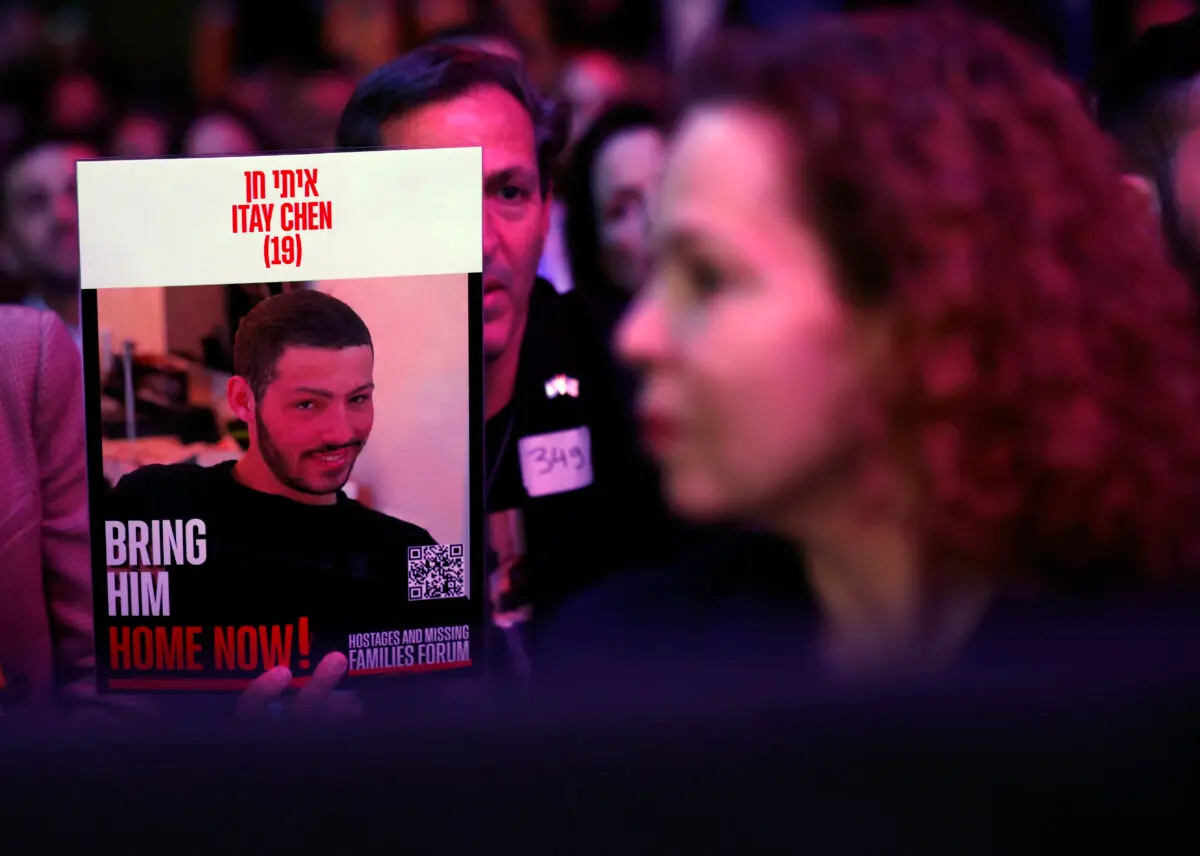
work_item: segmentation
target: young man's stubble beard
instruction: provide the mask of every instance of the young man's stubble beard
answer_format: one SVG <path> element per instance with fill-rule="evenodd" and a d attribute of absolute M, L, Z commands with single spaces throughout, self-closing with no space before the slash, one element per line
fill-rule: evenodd
<path fill-rule="evenodd" d="M 256 418 L 255 423 L 255 435 L 259 452 L 270 471 L 285 487 L 310 496 L 328 496 L 342 489 L 349 480 L 358 457 L 365 447 L 365 440 L 356 442 L 344 448 L 349 448 L 352 456 L 351 463 L 341 483 L 328 489 L 317 490 L 304 483 L 299 474 L 290 472 L 287 460 L 273 440 L 263 418 Z M 304 458 L 316 453 L 334 451 L 329 449 L 313 449 L 302 453 L 296 464 L 301 463 Z"/>

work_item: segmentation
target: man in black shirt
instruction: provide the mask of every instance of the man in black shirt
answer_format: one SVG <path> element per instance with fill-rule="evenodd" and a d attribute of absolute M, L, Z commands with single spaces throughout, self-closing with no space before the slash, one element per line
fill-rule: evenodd
<path fill-rule="evenodd" d="M 364 78 L 344 111 L 338 132 L 339 149 L 482 147 L 484 192 L 483 255 L 486 442 L 486 491 L 493 553 L 503 553 L 495 536 L 497 515 L 518 521 L 524 555 L 515 567 L 511 557 L 494 557 L 502 579 L 496 591 L 509 590 L 510 598 L 492 598 L 501 614 L 529 605 L 534 628 L 569 596 L 611 572 L 658 562 L 667 542 L 666 516 L 652 468 L 641 454 L 606 343 L 576 293 L 561 294 L 536 275 L 552 212 L 551 171 L 566 135 L 562 117 L 533 91 L 518 62 L 459 45 L 435 44 L 412 52 Z"/>
<path fill-rule="evenodd" d="M 318 291 L 298 290 L 271 297 L 254 307 L 238 329 L 234 349 L 235 375 L 228 384 L 230 406 L 250 428 L 250 448 L 238 461 L 207 468 L 192 464 L 142 467 L 123 478 L 109 494 L 104 509 L 106 521 L 203 521 L 206 553 L 202 575 L 191 574 L 172 580 L 172 600 L 207 624 L 291 621 L 315 607 L 321 611 L 323 629 L 314 626 L 313 654 L 339 647 L 339 635 L 372 626 L 397 626 L 397 613 L 407 606 L 405 569 L 408 548 L 436 544 L 426 529 L 370 509 L 347 497 L 343 490 L 373 425 L 373 346 L 367 326 L 347 304 Z M 281 666 L 262 675 L 243 698 L 242 708 L 274 702 L 292 681 L 288 668 Z M 347 668 L 346 657 L 334 650 L 317 666 L 317 689 L 305 688 L 305 702 L 331 690 Z M 228 587 L 213 587 L 210 574 L 232 581 Z M 424 619 L 439 611 L 437 604 L 422 604 Z"/>

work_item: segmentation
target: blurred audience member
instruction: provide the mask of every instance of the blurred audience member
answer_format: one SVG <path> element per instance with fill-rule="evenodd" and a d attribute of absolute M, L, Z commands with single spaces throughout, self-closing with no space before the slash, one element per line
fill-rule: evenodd
<path fill-rule="evenodd" d="M 435 34 L 431 41 L 446 44 L 456 44 L 474 48 L 508 58 L 524 64 L 526 58 L 527 46 L 502 12 L 493 10 L 466 24 L 445 29 Z"/>
<path fill-rule="evenodd" d="M 295 117 L 294 128 L 295 138 L 289 140 L 288 148 L 293 150 L 330 149 L 335 147 L 336 129 L 342 111 L 353 93 L 356 83 L 354 76 L 337 67 L 326 67 L 303 76 L 297 83 L 292 111 Z"/>
<path fill-rule="evenodd" d="M 551 33 L 561 49 L 568 53 L 576 53 L 583 50 L 593 49 L 617 55 L 623 60 L 643 61 L 660 58 L 663 30 L 662 14 L 659 2 L 651 3 L 641 0 L 548 0 L 547 7 Z M 693 0 L 690 5 L 707 6 L 706 0 Z"/>
<path fill-rule="evenodd" d="M 110 105 L 104 87 L 94 75 L 81 71 L 65 74 L 55 81 L 50 90 L 46 107 L 49 124 L 56 132 L 76 135 L 96 135 L 109 119 Z"/>
<path fill-rule="evenodd" d="M 1200 288 L 1200 14 L 1182 21 L 1150 29 L 1116 65 L 1108 85 L 1097 102 L 1098 121 L 1120 141 L 1127 154 L 1130 177 L 1150 197 L 1154 208 L 1160 212 L 1167 238 L 1176 259 L 1195 287 Z"/>
<path fill-rule="evenodd" d="M 114 124 L 109 141 L 109 155 L 120 158 L 161 158 L 171 153 L 173 131 L 166 118 L 152 110 L 139 108 L 127 111 Z"/>
<path fill-rule="evenodd" d="M 502 12 L 505 19 L 520 40 L 527 74 L 540 91 L 553 91 L 560 61 L 560 49 L 553 39 L 548 12 L 545 0 L 494 0 L 493 8 Z"/>
<path fill-rule="evenodd" d="M 388 0 L 328 0 L 323 4 L 322 31 L 322 43 L 325 51 L 339 61 L 356 77 L 366 74 L 399 55 L 415 38 L 413 21 L 405 15 L 406 4 Z"/>
<path fill-rule="evenodd" d="M 61 320 L 51 313 L 18 306 L 0 306 L 0 473 L 6 497 L 0 521 L 0 712 L 10 722 L 21 716 L 40 727 L 55 707 L 96 701 L 88 501 L 81 361 Z"/>
<path fill-rule="evenodd" d="M 419 40 L 423 42 L 435 39 L 438 34 L 450 29 L 468 25 L 482 15 L 490 4 L 483 0 L 410 0 L 413 6 L 413 12 Z"/>
<path fill-rule="evenodd" d="M 630 84 L 629 76 L 621 61 L 611 54 L 595 50 L 579 53 L 569 58 L 563 68 L 560 76 L 558 97 L 569 108 L 570 118 L 569 147 L 573 145 L 607 105 L 624 97 L 628 92 Z"/>
<path fill-rule="evenodd" d="M 1139 0 L 1135 4 L 1135 30 L 1137 34 L 1144 34 L 1151 28 L 1180 21 L 1198 11 L 1194 0 Z"/>
<path fill-rule="evenodd" d="M 570 58 L 564 66 L 558 83 L 560 108 L 569 118 L 568 140 L 563 155 L 568 158 L 577 140 L 608 104 L 625 96 L 631 84 L 627 71 L 616 57 L 602 52 L 591 51 Z M 551 222 L 544 253 L 538 274 L 551 282 L 560 293 L 570 291 L 574 286 L 565 233 L 566 207 L 562 200 L 556 200 L 551 208 Z"/>
<path fill-rule="evenodd" d="M 79 343 L 79 243 L 76 189 L 76 162 L 100 156 L 97 147 L 84 140 L 61 135 L 41 135 L 33 134 L 14 149 L 3 170 L 3 220 L 0 235 L 0 261 L 7 276 L 24 284 L 24 301 L 27 305 L 51 309 L 64 320 Z"/>
<path fill-rule="evenodd" d="M 0 10 L 0 67 L 6 68 L 33 58 L 40 46 L 41 28 L 42 24 L 39 13 L 24 3 L 7 3 Z"/>
<path fill-rule="evenodd" d="M 697 47 L 727 23 L 726 18 L 734 14 L 735 4 L 727 0 L 662 0 L 661 7 L 664 49 L 669 67 L 677 71 L 685 68 Z"/>
<path fill-rule="evenodd" d="M 640 410 L 673 509 L 692 519 L 749 521 L 788 537 L 804 552 L 806 572 L 788 599 L 748 564 L 639 577 L 560 612 L 559 650 L 578 644 L 572 668 L 643 661 L 656 649 L 699 660 L 736 656 L 757 667 L 774 662 L 799 681 L 807 668 L 842 676 L 895 676 L 967 664 L 986 646 L 1020 636 L 1018 619 L 1066 598 L 1075 603 L 1191 576 L 1200 557 L 1200 351 L 1193 294 L 1170 265 L 1153 219 L 1121 182 L 1117 158 L 1075 97 L 1027 47 L 998 29 L 947 13 L 891 13 L 836 18 L 765 38 L 730 39 L 702 59 L 688 80 L 682 120 L 671 147 L 656 221 L 656 271 L 618 330 L 619 351 L 641 372 Z"/>
<path fill-rule="evenodd" d="M 539 98 L 515 61 L 453 45 L 437 44 L 412 52 L 363 80 L 343 115 L 337 142 L 342 149 L 382 146 L 407 149 L 482 146 L 484 175 L 483 287 L 486 435 L 486 491 L 490 514 L 517 532 L 513 554 L 493 561 L 493 616 L 498 623 L 531 611 L 534 628 L 550 616 L 562 600 L 616 570 L 639 566 L 660 557 L 668 534 L 650 466 L 639 453 L 605 342 L 576 294 L 561 295 L 535 275 L 551 219 L 552 173 L 564 136 L 551 105 Z M 571 477 L 548 482 L 546 463 L 570 457 Z M 489 549 L 500 553 L 494 527 Z"/>
<path fill-rule="evenodd" d="M 642 287 L 649 273 L 650 256 L 647 221 L 656 201 L 665 157 L 663 122 L 650 108 L 628 102 L 605 109 L 574 148 L 564 179 L 563 197 L 566 207 L 565 238 L 573 285 L 596 309 L 604 330 L 610 332 L 632 296 Z"/>
<path fill-rule="evenodd" d="M 264 153 L 272 149 L 266 133 L 248 113 L 227 103 L 207 109 L 196 117 L 184 133 L 181 149 L 184 156 L 242 155 Z"/>

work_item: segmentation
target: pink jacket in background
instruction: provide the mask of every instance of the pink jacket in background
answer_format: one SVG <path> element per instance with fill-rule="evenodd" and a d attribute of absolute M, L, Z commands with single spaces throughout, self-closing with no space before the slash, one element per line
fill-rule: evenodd
<path fill-rule="evenodd" d="M 10 717 L 26 711 L 41 725 L 52 709 L 65 707 L 76 712 L 95 709 L 96 695 L 88 507 L 88 490 L 81 354 L 64 324 L 53 313 L 17 306 L 0 306 L 0 664 L 8 690 L 0 693 Z"/>

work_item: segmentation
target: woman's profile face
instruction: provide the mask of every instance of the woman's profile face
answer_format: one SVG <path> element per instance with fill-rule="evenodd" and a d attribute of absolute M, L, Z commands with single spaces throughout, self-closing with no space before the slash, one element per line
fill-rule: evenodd
<path fill-rule="evenodd" d="M 693 518 L 728 518 L 782 525 L 790 511 L 839 474 L 861 425 L 864 378 L 861 336 L 837 293 L 830 260 L 814 229 L 796 212 L 794 179 L 786 168 L 789 140 L 771 118 L 751 109 L 710 107 L 691 111 L 671 144 L 653 234 L 657 257 L 653 274 L 621 326 L 616 343 L 623 357 L 640 370 L 643 382 L 640 403 L 649 445 L 662 467 L 667 496 L 678 512 Z"/>
<path fill-rule="evenodd" d="M 661 134 L 654 128 L 636 128 L 616 134 L 605 143 L 597 154 L 592 172 L 592 186 L 602 263 L 609 278 L 627 293 L 635 293 L 644 283 L 649 271 L 648 218 L 650 209 L 656 202 L 665 160 L 665 145 Z"/>

